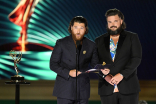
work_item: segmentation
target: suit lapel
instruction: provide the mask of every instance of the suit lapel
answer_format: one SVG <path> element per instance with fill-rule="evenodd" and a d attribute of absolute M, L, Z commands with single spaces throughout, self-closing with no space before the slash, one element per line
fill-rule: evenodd
<path fill-rule="evenodd" d="M 120 51 L 121 49 L 126 36 L 125 32 L 123 30 L 120 35 L 117 47 L 116 52 L 115 58 L 114 62 L 115 62 L 120 53 Z"/>
<path fill-rule="evenodd" d="M 87 54 L 89 45 L 88 44 L 86 38 L 84 36 L 82 46 L 80 53 L 80 57 L 79 58 L 81 59 L 79 59 L 81 63 L 81 60 L 84 60 Z"/>
<path fill-rule="evenodd" d="M 104 37 L 104 42 L 107 53 L 105 54 L 108 54 L 109 59 L 112 60 L 110 52 L 110 35 L 107 33 L 106 37 Z"/>
<path fill-rule="evenodd" d="M 117 47 L 115 58 L 114 63 L 119 55 L 121 49 L 126 36 L 125 32 L 123 30 L 120 35 Z M 109 36 L 108 32 L 104 38 L 104 42 L 107 53 L 105 54 L 108 54 L 110 60 L 113 62 L 112 59 L 110 52 L 110 34 Z"/>
<path fill-rule="evenodd" d="M 76 58 L 76 47 L 74 41 L 72 37 L 72 35 L 70 35 L 67 42 L 67 48 L 71 56 L 71 57 Z"/>
<path fill-rule="evenodd" d="M 68 40 L 67 44 L 68 42 L 67 46 L 67 50 L 68 49 L 71 56 L 72 57 L 75 59 L 76 59 L 76 47 L 74 42 L 72 38 L 72 35 L 70 35 L 68 39 Z M 85 37 L 83 39 L 82 47 L 80 53 L 80 58 L 79 56 L 80 59 L 78 60 L 82 60 L 85 59 L 86 55 L 88 51 L 88 48 L 89 46 Z"/>

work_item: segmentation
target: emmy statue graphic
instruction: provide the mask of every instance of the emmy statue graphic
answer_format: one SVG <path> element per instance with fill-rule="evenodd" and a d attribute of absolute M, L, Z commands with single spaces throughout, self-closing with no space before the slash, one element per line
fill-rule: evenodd
<path fill-rule="evenodd" d="M 19 26 L 21 26 L 20 36 L 18 40 L 17 41 L 18 44 L 22 46 L 18 48 L 20 49 L 17 48 L 16 51 L 17 49 L 24 52 L 25 50 L 26 52 L 26 48 L 25 45 L 28 44 L 27 39 L 27 32 L 29 21 L 31 17 L 31 16 L 33 13 L 37 4 L 38 4 L 39 0 L 21 0 L 15 9 L 10 13 L 8 17 L 10 21 Z"/>
<path fill-rule="evenodd" d="M 15 82 L 19 82 L 24 81 L 24 77 L 20 75 L 18 75 L 19 71 L 17 65 L 15 64 L 17 64 L 21 61 L 22 55 L 22 51 L 20 54 L 20 51 L 18 57 L 15 56 L 17 56 L 17 52 L 13 50 L 12 49 L 9 53 L 9 57 L 10 55 L 14 61 L 14 67 L 17 75 L 11 77 L 11 81 Z"/>
<path fill-rule="evenodd" d="M 21 27 L 21 28 L 18 34 L 15 35 L 19 35 L 19 37 L 16 42 L 4 44 L 0 45 L 0 51 L 8 51 L 12 50 L 24 52 L 29 51 L 42 51 L 53 50 L 53 47 L 49 46 L 49 45 L 33 41 L 29 41 L 28 38 L 27 30 L 29 29 L 28 25 L 32 23 L 31 22 L 30 19 L 34 20 L 33 14 L 36 15 L 35 13 L 35 9 L 41 12 L 43 12 L 38 9 L 37 7 L 36 9 L 37 3 L 38 5 L 40 1 L 42 2 L 46 2 L 43 0 L 18 0 L 19 2 L 15 8 L 8 14 L 8 17 L 9 21 L 20 27 Z M 32 34 L 30 35 L 34 35 L 36 34 Z M 43 19 L 42 21 L 44 21 Z M 36 25 L 35 23 L 34 25 Z M 33 31 L 35 31 L 34 29 Z M 29 38 L 31 38 L 30 36 Z M 8 39 L 10 39 L 9 37 Z M 36 37 L 35 39 L 37 39 Z"/>

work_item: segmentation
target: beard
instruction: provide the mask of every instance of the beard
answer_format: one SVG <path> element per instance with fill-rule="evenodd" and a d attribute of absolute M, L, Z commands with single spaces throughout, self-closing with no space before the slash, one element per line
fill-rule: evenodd
<path fill-rule="evenodd" d="M 113 35 L 115 35 L 120 34 L 123 29 L 122 30 L 122 25 L 119 26 L 121 27 L 119 27 L 115 30 L 114 31 L 108 28 L 108 27 L 107 25 L 107 30 L 108 34 Z M 109 28 L 115 27 L 117 26 L 112 26 Z"/>
<path fill-rule="evenodd" d="M 75 41 L 81 41 L 83 38 L 85 34 L 80 35 L 79 33 L 80 37 L 78 38 L 76 37 L 77 33 L 74 33 L 72 30 L 72 36 Z"/>

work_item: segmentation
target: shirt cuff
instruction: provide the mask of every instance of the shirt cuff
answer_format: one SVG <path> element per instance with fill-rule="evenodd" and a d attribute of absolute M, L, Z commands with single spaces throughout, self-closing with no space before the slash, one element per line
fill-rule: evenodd
<path fill-rule="evenodd" d="M 121 73 L 119 74 L 124 77 Z"/>

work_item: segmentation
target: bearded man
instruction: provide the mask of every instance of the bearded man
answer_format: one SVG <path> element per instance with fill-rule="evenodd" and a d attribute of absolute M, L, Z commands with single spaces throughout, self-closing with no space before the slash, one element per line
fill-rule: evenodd
<path fill-rule="evenodd" d="M 137 34 L 135 33 L 124 30 L 126 27 L 126 25 L 124 21 L 124 16 L 120 10 L 116 9 L 110 9 L 105 13 L 107 24 L 107 33 L 104 34 L 95 39 L 95 42 L 97 46 L 98 50 L 99 61 L 100 63 L 105 62 L 108 64 L 111 64 L 111 67 L 109 67 L 110 71 L 110 73 L 103 78 L 99 76 L 98 94 L 100 95 L 102 104 L 138 104 L 138 99 L 140 88 L 139 82 L 137 76 L 137 68 L 141 62 L 142 54 L 142 50 L 140 42 Z"/>
<path fill-rule="evenodd" d="M 99 60 L 98 61 L 97 49 L 95 43 L 84 36 L 84 35 L 88 33 L 88 23 L 86 19 L 84 17 L 80 16 L 76 16 L 70 22 L 68 30 L 71 35 L 61 39 L 57 40 L 56 44 L 52 53 L 52 55 L 50 61 L 50 69 L 57 73 L 56 81 L 54 86 L 53 95 L 57 97 L 57 104 L 76 104 L 74 103 L 81 104 L 88 104 L 88 100 L 90 96 L 90 81 L 89 74 L 87 73 L 80 73 L 86 71 L 90 68 L 88 66 L 94 67 L 98 62 Z M 78 64 L 77 81 L 77 96 L 76 93 L 76 67 Z M 109 74 L 105 70 L 105 74 Z M 76 52 L 78 57 L 76 59 Z M 76 66 L 76 60 L 78 61 Z M 76 95 L 77 97 L 74 96 Z"/>

